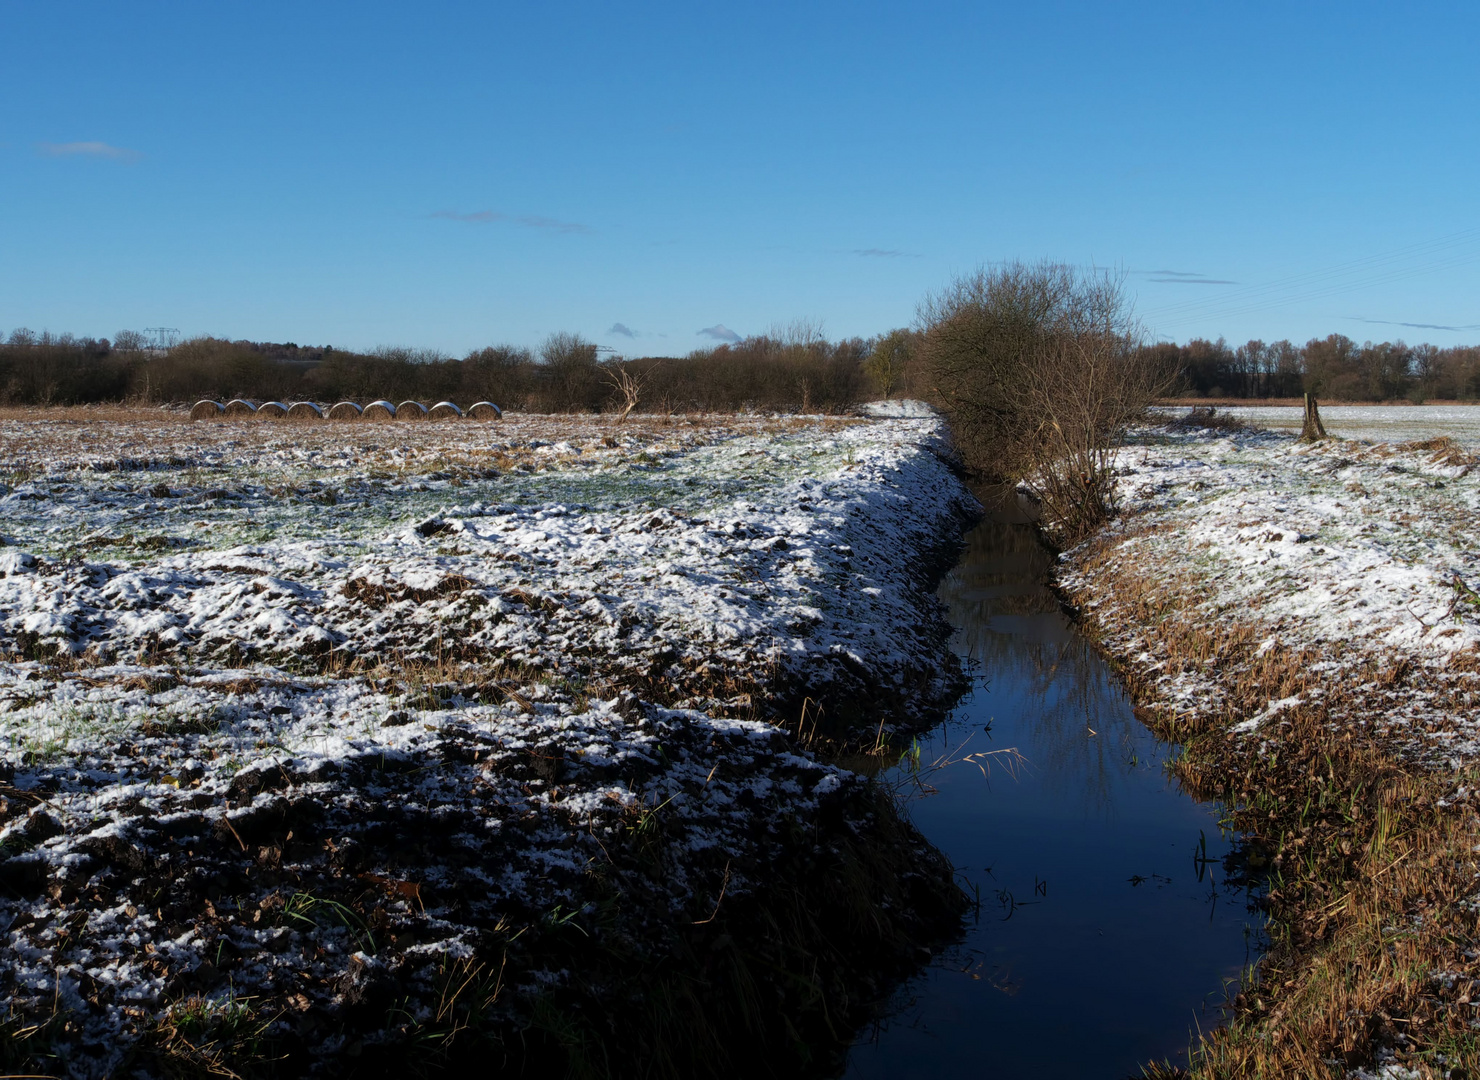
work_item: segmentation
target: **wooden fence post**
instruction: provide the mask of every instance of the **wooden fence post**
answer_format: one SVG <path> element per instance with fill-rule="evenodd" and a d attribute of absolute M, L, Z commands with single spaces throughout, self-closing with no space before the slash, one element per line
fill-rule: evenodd
<path fill-rule="evenodd" d="M 1304 418 L 1300 442 L 1312 442 L 1327 438 L 1327 433 L 1321 420 L 1316 399 L 1311 393 L 1307 392 L 1304 396 Z"/>

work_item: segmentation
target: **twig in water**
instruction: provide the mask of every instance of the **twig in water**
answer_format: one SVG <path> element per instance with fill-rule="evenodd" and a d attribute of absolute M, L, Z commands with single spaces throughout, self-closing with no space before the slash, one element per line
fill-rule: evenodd
<path fill-rule="evenodd" d="M 960 752 L 973 735 L 968 735 L 956 749 L 947 748 L 930 764 L 922 766 L 920 762 L 920 745 L 917 739 L 911 749 L 901 756 L 901 764 L 907 758 L 911 758 L 908 775 L 893 783 L 896 796 L 912 785 L 918 793 L 926 795 L 934 794 L 937 790 L 926 782 L 928 777 L 952 765 L 967 763 L 976 766 L 986 780 L 990 781 L 990 767 L 996 761 L 1004 765 L 1009 775 L 1016 779 L 1019 768 L 1027 763 L 1026 757 L 1015 747 L 965 754 Z"/>

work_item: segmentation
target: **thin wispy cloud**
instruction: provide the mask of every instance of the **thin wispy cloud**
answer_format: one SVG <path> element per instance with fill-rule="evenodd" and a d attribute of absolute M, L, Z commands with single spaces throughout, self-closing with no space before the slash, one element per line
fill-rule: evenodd
<path fill-rule="evenodd" d="M 1197 272 L 1189 272 L 1173 270 L 1153 270 L 1140 272 L 1149 282 L 1160 283 L 1201 285 L 1236 285 L 1237 281 L 1226 279 L 1216 279 Z"/>
<path fill-rule="evenodd" d="M 488 223 L 505 219 L 506 215 L 492 211 L 485 210 L 465 213 L 454 211 L 437 211 L 432 213 L 430 217 L 469 223 Z"/>
<path fill-rule="evenodd" d="M 854 249 L 852 253 L 860 257 L 873 258 L 919 258 L 918 254 L 895 249 L 865 248 L 867 249 Z"/>
<path fill-rule="evenodd" d="M 567 234 L 590 234 L 595 231 L 587 225 L 538 215 L 528 215 L 508 214 L 493 210 L 482 210 L 470 212 L 444 210 L 431 213 L 431 217 L 471 224 L 483 224 L 506 222 L 534 229 Z"/>
<path fill-rule="evenodd" d="M 701 336 L 706 336 L 715 340 L 731 343 L 742 340 L 740 335 L 721 324 L 701 329 L 696 333 Z"/>
<path fill-rule="evenodd" d="M 611 326 L 607 332 L 610 335 L 618 335 L 630 338 L 637 338 L 638 333 L 619 321 Z"/>
<path fill-rule="evenodd" d="M 1448 331 L 1455 332 L 1472 332 L 1480 329 L 1480 324 L 1454 325 L 1372 319 L 1359 317 L 1347 317 L 1354 321 L 1369 324 L 1395 326 L 1407 328 Z"/>
<path fill-rule="evenodd" d="M 37 150 L 42 156 L 55 157 L 80 157 L 99 158 L 131 164 L 144 156 L 137 150 L 116 146 L 100 141 L 79 141 L 64 143 L 41 142 L 37 144 Z"/>
<path fill-rule="evenodd" d="M 1172 278 L 1158 277 L 1146 279 L 1152 283 L 1163 283 L 1193 285 L 1210 285 L 1225 286 L 1238 284 L 1236 280 L 1223 279 L 1201 278 L 1192 279 L 1186 278 Z"/>

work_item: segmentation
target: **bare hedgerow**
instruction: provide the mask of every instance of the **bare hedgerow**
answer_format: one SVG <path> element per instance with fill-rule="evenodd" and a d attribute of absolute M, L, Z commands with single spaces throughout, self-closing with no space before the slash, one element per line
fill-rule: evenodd
<path fill-rule="evenodd" d="M 1140 348 L 1143 334 L 1131 314 L 1120 277 L 1047 262 L 1028 264 L 1016 262 L 966 275 L 923 302 L 918 313 L 921 357 L 969 466 L 994 479 L 1025 483 L 1042 502 L 1046 525 L 1068 544 L 1083 538 L 1113 514 L 1113 459 L 1130 426 L 1171 380 L 1149 351 Z"/>

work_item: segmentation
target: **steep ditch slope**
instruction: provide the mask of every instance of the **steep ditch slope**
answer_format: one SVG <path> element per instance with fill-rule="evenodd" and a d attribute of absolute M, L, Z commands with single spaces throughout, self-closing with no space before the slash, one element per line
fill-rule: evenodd
<path fill-rule="evenodd" d="M 1397 446 L 1330 440 L 1308 446 L 1266 431 L 1150 430 L 1122 455 L 1119 494 L 1127 513 L 1101 536 L 1064 556 L 1058 584 L 1125 676 L 1154 731 L 1184 748 L 1176 773 L 1198 796 L 1222 802 L 1243 843 L 1230 868 L 1266 890 L 1272 946 L 1240 997 L 1234 1021 L 1203 1044 L 1196 1059 L 1199 1076 L 1339 1075 L 1349 1068 L 1395 1076 L 1472 1075 L 1480 1059 L 1472 997 L 1480 1001 L 1480 870 L 1475 792 L 1480 741 L 1480 474 L 1463 448 L 1445 439 Z"/>
<path fill-rule="evenodd" d="M 974 503 L 946 466 L 944 432 L 935 419 L 611 423 L 530 417 L 490 428 L 427 425 L 339 430 L 7 421 L 0 429 L 0 816 L 0 924 L 7 952 L 0 993 L 10 1004 L 0 1043 L 11 1066 L 75 1077 L 215 1069 L 277 1075 L 430 1068 L 474 1055 L 483 1066 L 543 1062 L 593 1073 L 715 1074 L 799 1067 L 848 1037 L 848 1017 L 952 925 L 961 907 L 947 867 L 866 782 L 805 752 L 817 733 L 874 740 L 878 730 L 919 724 L 960 688 L 931 585 Z"/>

